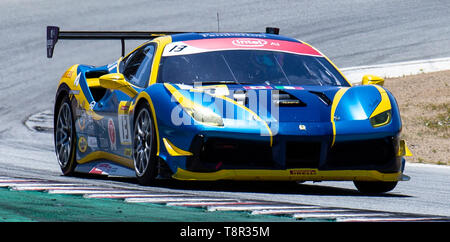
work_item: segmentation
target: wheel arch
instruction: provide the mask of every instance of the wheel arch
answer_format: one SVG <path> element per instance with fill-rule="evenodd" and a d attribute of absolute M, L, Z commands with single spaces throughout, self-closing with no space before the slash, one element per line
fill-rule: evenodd
<path fill-rule="evenodd" d="M 156 156 L 159 157 L 160 149 L 161 145 L 157 119 L 155 109 L 151 98 L 147 92 L 144 91 L 140 93 L 136 99 L 135 106 L 134 104 L 131 108 L 132 114 L 133 119 L 131 123 L 133 124 L 133 133 L 134 131 L 134 125 L 138 111 L 141 107 L 143 105 L 147 104 L 150 110 L 151 117 L 154 124 L 155 131 L 156 137 L 156 141 L 157 147 Z"/>
<path fill-rule="evenodd" d="M 64 83 L 62 83 L 58 88 L 58 89 L 55 96 L 54 110 L 54 114 L 53 127 L 56 127 L 56 122 L 57 116 L 56 118 L 59 108 L 60 108 L 62 99 L 66 96 L 69 96 L 70 90 L 70 88 Z M 55 129 L 54 132 L 56 132 Z M 70 97 L 69 98 L 70 100 Z"/>

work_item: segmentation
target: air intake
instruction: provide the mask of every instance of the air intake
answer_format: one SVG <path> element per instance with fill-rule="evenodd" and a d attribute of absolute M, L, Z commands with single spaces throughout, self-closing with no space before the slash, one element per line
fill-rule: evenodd
<path fill-rule="evenodd" d="M 281 107 L 285 106 L 304 107 L 306 106 L 306 104 L 296 97 L 286 92 L 279 90 L 272 93 L 272 102 L 276 105 Z"/>

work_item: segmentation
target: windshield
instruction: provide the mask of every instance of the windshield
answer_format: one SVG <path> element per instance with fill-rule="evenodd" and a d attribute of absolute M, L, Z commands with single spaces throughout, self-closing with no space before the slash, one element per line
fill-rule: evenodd
<path fill-rule="evenodd" d="M 168 56 L 162 58 L 159 71 L 158 82 L 163 82 L 194 85 L 192 84 L 226 83 L 266 85 L 278 84 L 289 85 L 349 86 L 348 84 L 339 72 L 323 57 L 296 54 L 278 51 L 258 50 L 224 50 L 222 51 L 213 51 L 191 54 Z"/>

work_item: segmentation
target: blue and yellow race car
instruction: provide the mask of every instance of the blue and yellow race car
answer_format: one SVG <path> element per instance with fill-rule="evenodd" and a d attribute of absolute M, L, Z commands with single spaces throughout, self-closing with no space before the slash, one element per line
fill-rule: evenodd
<path fill-rule="evenodd" d="M 364 76 L 362 85 L 353 86 L 330 60 L 318 50 L 303 41 L 279 35 L 277 28 L 267 28 L 265 33 L 177 32 L 130 32 L 60 31 L 58 27 L 48 26 L 47 31 L 47 56 L 52 57 L 56 42 L 60 39 L 117 39 L 122 41 L 122 57 L 112 64 L 97 67 L 89 65 L 72 65 L 62 76 L 57 89 L 54 110 L 54 140 L 57 159 L 64 175 L 71 175 L 77 172 L 121 176 L 136 177 L 140 184 L 151 184 L 155 179 L 170 178 L 182 180 L 250 180 L 307 181 L 352 180 L 359 191 L 378 193 L 391 191 L 399 181 L 410 179 L 403 172 L 405 164 L 404 156 L 411 155 L 404 140 L 399 138 L 402 126 L 398 106 L 392 94 L 382 86 L 384 79 L 370 75 Z M 145 43 L 125 55 L 124 41 L 128 39 L 148 39 Z"/>

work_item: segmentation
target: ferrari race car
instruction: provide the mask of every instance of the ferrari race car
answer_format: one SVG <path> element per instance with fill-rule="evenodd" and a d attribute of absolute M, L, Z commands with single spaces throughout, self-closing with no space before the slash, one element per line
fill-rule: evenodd
<path fill-rule="evenodd" d="M 60 39 L 117 39 L 122 41 L 122 56 L 114 63 L 102 66 L 74 64 L 63 73 L 57 89 L 54 110 L 54 140 L 57 159 L 64 175 L 71 175 L 77 172 L 119 176 L 136 177 L 140 184 L 150 184 L 157 179 L 172 178 L 182 180 L 262 180 L 285 181 L 353 181 L 359 191 L 379 193 L 392 190 L 398 182 L 410 178 L 403 174 L 405 159 L 410 153 L 404 140 L 399 138 L 402 126 L 398 106 L 392 94 L 382 86 L 384 79 L 370 75 L 363 76 L 362 85 L 353 86 L 330 60 L 319 51 L 305 42 L 279 35 L 277 28 L 267 28 L 265 33 L 177 32 L 126 32 L 60 31 L 58 27 L 48 26 L 47 31 L 47 55 L 51 59 L 56 42 Z M 147 39 L 145 43 L 125 55 L 124 42 L 128 39 Z"/>

